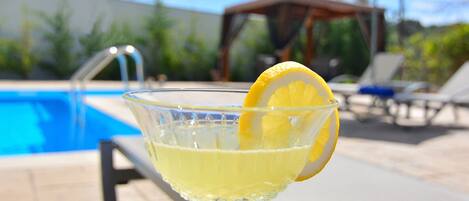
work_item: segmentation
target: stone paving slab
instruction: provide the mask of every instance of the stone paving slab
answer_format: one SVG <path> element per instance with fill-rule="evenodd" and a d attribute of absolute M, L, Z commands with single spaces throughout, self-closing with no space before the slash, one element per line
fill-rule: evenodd
<path fill-rule="evenodd" d="M 37 194 L 37 199 L 35 200 L 42 201 L 60 201 L 64 200 L 73 201 L 94 200 L 98 200 L 100 196 L 100 190 L 98 183 L 94 182 L 95 183 L 67 183 L 55 185 L 47 186 L 38 186 L 36 190 Z"/>
<path fill-rule="evenodd" d="M 164 201 L 171 201 L 171 198 L 168 196 L 159 188 L 152 182 L 148 180 L 141 180 L 139 181 L 135 181 L 130 184 L 131 185 L 136 189 L 145 200 Z"/>
<path fill-rule="evenodd" d="M 93 200 L 101 200 L 100 172 L 99 167 L 99 156 L 97 151 L 81 151 L 77 152 L 58 153 L 48 154 L 40 154 L 28 156 L 10 157 L 0 157 L 0 201 L 70 201 Z M 132 183 L 129 185 L 122 185 L 117 188 L 118 195 L 121 200 L 140 201 L 153 200 L 148 198 L 158 197 L 162 201 L 165 197 L 158 188 L 154 186 L 150 189 L 148 184 L 136 185 Z M 116 167 L 122 168 L 129 167 L 131 164 L 120 154 L 116 152 L 115 157 Z M 26 165 L 33 162 L 35 164 Z M 152 194 L 147 193 L 151 190 Z"/>
<path fill-rule="evenodd" d="M 32 182 L 32 177 L 29 171 L 21 170 L 9 169 L 0 171 L 0 196 L 1 200 L 7 201 L 34 200 L 34 195 L 35 191 Z"/>
<path fill-rule="evenodd" d="M 99 176 L 98 172 L 100 167 L 92 166 L 61 166 L 57 167 L 40 168 L 31 170 L 34 181 L 35 186 L 47 188 L 48 187 L 54 187 L 63 185 L 84 184 L 91 184 L 99 182 Z"/>

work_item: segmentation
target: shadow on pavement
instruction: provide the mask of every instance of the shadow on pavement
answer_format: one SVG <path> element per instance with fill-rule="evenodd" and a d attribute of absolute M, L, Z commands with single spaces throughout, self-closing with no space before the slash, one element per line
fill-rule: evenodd
<path fill-rule="evenodd" d="M 357 138 L 361 138 L 371 140 L 395 142 L 399 143 L 414 144 L 418 144 L 427 140 L 438 137 L 450 134 L 455 131 L 466 130 L 469 135 L 469 128 L 460 126 L 450 126 L 434 125 L 422 127 L 400 127 L 392 124 L 379 121 L 360 122 L 356 120 L 348 119 L 341 118 L 340 137 Z"/>

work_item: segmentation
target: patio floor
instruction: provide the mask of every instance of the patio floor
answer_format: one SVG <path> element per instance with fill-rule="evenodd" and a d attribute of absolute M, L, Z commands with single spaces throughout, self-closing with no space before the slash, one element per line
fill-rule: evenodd
<path fill-rule="evenodd" d="M 469 110 L 461 110 L 460 117 L 460 123 L 452 123 L 452 115 L 450 110 L 444 110 L 433 126 L 409 129 L 404 129 L 377 121 L 362 123 L 356 121 L 350 113 L 345 112 L 341 113 L 341 131 L 336 153 L 370 163 L 380 167 L 412 176 L 443 186 L 453 191 L 469 194 L 469 140 Z M 59 200 L 100 200 L 99 154 L 95 151 L 82 151 L 65 153 L 41 154 L 30 156 L 0 157 L 0 194 L 1 200 L 46 200 L 50 201 Z M 117 187 L 120 200 L 169 200 L 162 192 L 149 181 L 141 180 Z M 89 104 L 120 119 L 134 125 L 134 120 L 120 99 L 105 97 L 94 97 L 86 100 Z M 0 82 L 0 88 L 18 89 L 43 88 L 68 89 L 68 82 Z M 229 86 L 242 87 L 248 84 L 194 83 L 178 83 L 167 83 L 164 87 L 212 87 Z M 122 87 L 116 82 L 97 82 L 92 84 L 92 88 L 107 88 Z M 131 165 L 123 158 L 118 156 L 116 160 L 118 166 L 127 166 Z"/>

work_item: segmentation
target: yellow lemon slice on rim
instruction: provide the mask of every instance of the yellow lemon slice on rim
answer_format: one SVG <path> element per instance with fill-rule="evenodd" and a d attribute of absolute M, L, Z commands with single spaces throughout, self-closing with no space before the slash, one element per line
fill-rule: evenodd
<path fill-rule="evenodd" d="M 276 65 L 268 69 L 262 73 L 251 87 L 244 101 L 243 107 L 303 107 L 328 104 L 334 99 L 332 92 L 323 79 L 318 75 L 308 68 L 296 62 L 288 61 Z M 301 116 L 302 122 L 305 126 L 314 121 L 315 116 L 308 116 L 312 112 L 302 111 L 276 111 L 263 115 L 259 115 L 254 112 L 247 111 L 242 113 L 239 120 L 239 136 L 241 149 L 249 149 L 256 145 L 259 139 L 262 139 L 264 148 L 270 148 L 287 146 L 295 133 L 301 132 L 305 132 L 305 127 L 295 127 L 291 125 L 291 116 Z M 296 180 L 301 181 L 309 178 L 320 172 L 330 159 L 335 148 L 338 136 L 339 128 L 339 119 L 337 109 L 336 108 L 326 121 L 315 139 L 311 154 L 308 162 Z"/>

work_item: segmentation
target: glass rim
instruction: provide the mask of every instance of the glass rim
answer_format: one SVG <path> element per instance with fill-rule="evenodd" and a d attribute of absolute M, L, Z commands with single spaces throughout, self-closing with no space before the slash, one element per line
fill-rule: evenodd
<path fill-rule="evenodd" d="M 129 91 L 124 93 L 122 97 L 127 101 L 144 105 L 163 107 L 182 110 L 182 109 L 199 110 L 223 111 L 232 112 L 242 112 L 246 111 L 253 112 L 262 112 L 285 111 L 308 111 L 326 109 L 333 109 L 338 108 L 339 105 L 337 99 L 330 99 L 328 104 L 324 104 L 311 106 L 283 106 L 275 107 L 277 106 L 254 107 L 230 106 L 220 106 L 200 105 L 180 104 L 176 104 L 168 102 L 144 99 L 136 96 L 136 94 L 151 93 L 176 92 L 212 92 L 235 93 L 248 93 L 249 89 L 223 88 L 160 88 L 162 89 L 140 90 L 135 90 Z"/>

